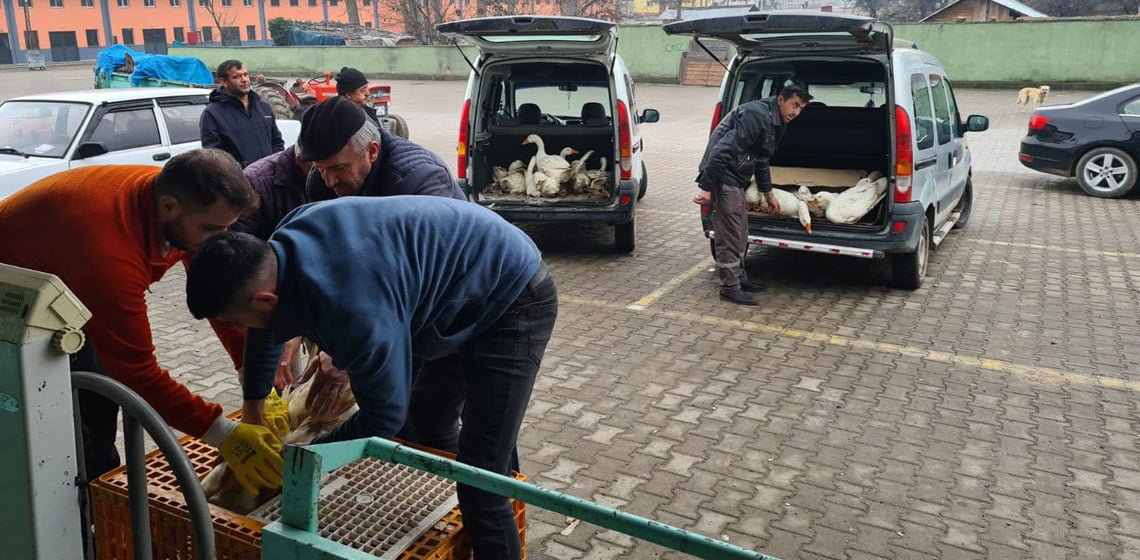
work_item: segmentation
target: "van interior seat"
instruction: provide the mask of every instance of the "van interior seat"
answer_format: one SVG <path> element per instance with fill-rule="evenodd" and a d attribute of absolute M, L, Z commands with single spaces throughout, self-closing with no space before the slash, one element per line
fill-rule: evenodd
<path fill-rule="evenodd" d="M 542 117 L 542 112 L 539 106 L 533 103 L 524 103 L 518 107 L 518 125 L 537 125 L 541 123 Z"/>
<path fill-rule="evenodd" d="M 772 164 L 785 166 L 842 169 L 885 169 L 891 145 L 888 108 L 811 106 L 804 109 L 790 124 L 780 143 Z"/>
<path fill-rule="evenodd" d="M 581 120 L 583 126 L 609 126 L 610 122 L 606 115 L 604 107 L 599 103 L 595 102 L 588 102 L 582 105 L 581 112 Z"/>

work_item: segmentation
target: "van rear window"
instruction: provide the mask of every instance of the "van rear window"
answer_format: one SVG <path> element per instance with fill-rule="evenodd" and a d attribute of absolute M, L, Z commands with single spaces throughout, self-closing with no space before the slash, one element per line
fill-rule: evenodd
<path fill-rule="evenodd" d="M 862 83 L 844 84 L 839 85 L 827 84 L 807 85 L 808 93 L 813 96 L 813 102 L 818 102 L 830 107 L 879 107 L 886 103 L 886 86 L 881 82 L 866 82 Z"/>
<path fill-rule="evenodd" d="M 583 106 L 588 103 L 598 103 L 603 107 L 606 116 L 610 118 L 610 95 L 608 85 L 604 84 L 549 83 L 537 84 L 528 84 L 522 83 L 516 85 L 515 94 L 516 109 L 523 104 L 534 104 L 541 108 L 542 113 L 563 117 L 571 117 L 576 118 L 581 116 Z"/>

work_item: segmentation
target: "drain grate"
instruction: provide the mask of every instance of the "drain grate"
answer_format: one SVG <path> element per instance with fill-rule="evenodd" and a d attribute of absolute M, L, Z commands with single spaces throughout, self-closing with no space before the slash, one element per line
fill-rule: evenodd
<path fill-rule="evenodd" d="M 408 467 L 371 458 L 365 458 L 327 473 L 322 479 L 318 505 L 319 533 L 324 538 L 385 559 L 396 558 L 426 530 L 440 521 L 457 503 L 454 481 Z M 267 524 L 280 519 L 281 497 L 278 496 L 251 513 L 251 517 Z"/>

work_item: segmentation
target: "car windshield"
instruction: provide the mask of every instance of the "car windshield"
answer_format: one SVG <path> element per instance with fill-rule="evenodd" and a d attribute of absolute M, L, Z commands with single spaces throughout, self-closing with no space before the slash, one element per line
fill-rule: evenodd
<path fill-rule="evenodd" d="M 516 85 L 516 107 L 529 103 L 538 105 L 544 113 L 564 117 L 580 117 L 583 105 L 587 103 L 599 103 L 604 109 L 607 117 L 609 114 L 610 98 L 608 84 L 565 83 L 553 84 L 523 84 Z"/>
<path fill-rule="evenodd" d="M 31 156 L 44 157 L 63 158 L 72 143 L 90 108 L 90 104 L 66 102 L 32 101 L 9 101 L 0 105 L 0 148 L 7 148 L 9 152 L 14 151 Z"/>

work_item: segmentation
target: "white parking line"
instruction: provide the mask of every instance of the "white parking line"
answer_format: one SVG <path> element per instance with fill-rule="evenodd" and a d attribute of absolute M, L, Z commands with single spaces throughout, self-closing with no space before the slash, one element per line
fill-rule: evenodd
<path fill-rule="evenodd" d="M 731 328 L 756 333 L 765 333 L 781 337 L 812 341 L 831 345 L 863 349 L 887 354 L 916 357 L 933 362 L 946 363 L 1000 373 L 1010 373 L 1030 383 L 1046 385 L 1074 384 L 1135 392 L 1140 392 L 1140 381 L 1108 376 L 1082 374 L 1053 368 L 1018 363 L 983 357 L 977 357 L 917 347 L 861 339 L 826 333 L 783 327 L 752 321 L 729 319 L 707 315 L 658 309 L 650 313 L 669 318 Z M 614 303 L 572 296 L 560 296 L 560 302 L 612 310 L 629 310 L 644 311 L 645 307 L 635 308 Z"/>
<path fill-rule="evenodd" d="M 1013 242 L 995 241 L 979 239 L 965 239 L 970 242 L 989 245 L 1040 250 L 1045 250 L 1063 252 L 1073 254 L 1082 254 L 1090 256 L 1100 256 L 1120 258 L 1140 258 L 1140 253 L 1119 252 L 1111 251 L 1095 251 L 1066 247 L 1035 244 Z"/>

